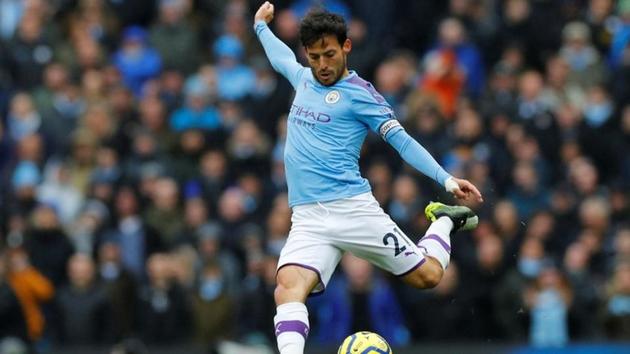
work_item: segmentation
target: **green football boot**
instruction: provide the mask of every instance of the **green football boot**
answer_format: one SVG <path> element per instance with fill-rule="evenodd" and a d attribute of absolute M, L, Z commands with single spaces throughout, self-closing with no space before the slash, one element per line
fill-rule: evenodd
<path fill-rule="evenodd" d="M 478 224 L 478 217 L 470 208 L 463 206 L 454 206 L 448 205 L 438 202 L 430 202 L 425 209 L 425 216 L 432 222 L 443 216 L 449 217 L 452 220 L 454 227 L 451 233 L 459 231 L 465 231 L 474 229 Z"/>

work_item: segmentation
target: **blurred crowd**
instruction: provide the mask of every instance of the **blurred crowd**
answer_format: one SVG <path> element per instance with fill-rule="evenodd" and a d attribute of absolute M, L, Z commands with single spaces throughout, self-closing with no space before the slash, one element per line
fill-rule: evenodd
<path fill-rule="evenodd" d="M 271 69 L 252 29 L 253 13 L 263 1 L 229 0 L 0 0 L 0 339 L 0 354 L 5 346 L 30 346 L 44 352 L 55 346 L 110 345 L 132 337 L 150 346 L 195 342 L 211 347 L 224 340 L 273 346 L 274 278 L 278 256 L 291 226 L 283 161 L 287 114 L 293 92 L 290 84 Z M 348 66 L 373 83 L 395 110 L 401 123 L 451 174 L 471 180 L 484 193 L 484 204 L 468 203 L 480 216 L 480 225 L 473 233 L 454 235 L 452 261 L 440 286 L 428 291 L 414 290 L 356 257 L 346 256 L 324 295 L 309 301 L 312 329 L 309 344 L 335 345 L 355 330 L 374 330 L 398 346 L 420 341 L 492 341 L 525 342 L 540 346 L 562 346 L 571 341 L 630 340 L 630 0 L 397 0 L 278 0 L 272 30 L 305 61 L 298 37 L 299 20 L 312 5 L 321 5 L 346 17 L 353 46 Z M 419 239 L 428 226 L 422 211 L 429 200 L 452 202 L 439 185 L 411 169 L 377 135 L 369 135 L 362 152 L 361 167 L 382 207 L 412 239 Z"/>

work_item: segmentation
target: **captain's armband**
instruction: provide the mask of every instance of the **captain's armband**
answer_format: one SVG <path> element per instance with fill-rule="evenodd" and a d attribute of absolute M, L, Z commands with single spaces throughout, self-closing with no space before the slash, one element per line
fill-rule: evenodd
<path fill-rule="evenodd" d="M 386 136 L 388 132 L 397 127 L 401 127 L 401 125 L 399 121 L 395 119 L 391 119 L 383 123 L 379 129 L 379 133 L 383 140 Z"/>

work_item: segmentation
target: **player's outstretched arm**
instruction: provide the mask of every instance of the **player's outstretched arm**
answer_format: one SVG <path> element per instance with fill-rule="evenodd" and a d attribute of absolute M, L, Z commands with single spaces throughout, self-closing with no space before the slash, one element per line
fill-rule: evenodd
<path fill-rule="evenodd" d="M 443 169 L 427 150 L 423 147 L 405 131 L 397 119 L 391 107 L 382 96 L 374 88 L 370 83 L 359 78 L 354 81 L 358 84 L 352 99 L 353 111 L 358 120 L 364 123 L 373 131 L 378 134 L 399 152 L 402 158 L 409 164 L 422 173 L 438 182 L 457 198 L 462 199 L 476 198 L 479 202 L 483 201 L 481 194 L 475 186 L 467 180 L 454 178 Z"/>
<path fill-rule="evenodd" d="M 444 186 L 447 191 L 453 194 L 456 198 L 466 200 L 470 198 L 475 198 L 478 202 L 483 202 L 482 196 L 478 189 L 468 180 L 456 178 L 448 174 L 425 148 L 414 139 L 406 133 L 405 129 L 400 129 L 390 134 L 386 139 L 388 143 L 394 147 L 405 161 L 418 170 Z"/>
<path fill-rule="evenodd" d="M 288 79 L 294 87 L 296 87 L 303 71 L 304 67 L 298 63 L 295 55 L 291 49 L 274 35 L 267 25 L 272 21 L 274 14 L 274 5 L 266 0 L 257 11 L 254 17 L 254 28 L 257 35 L 273 68 Z"/>

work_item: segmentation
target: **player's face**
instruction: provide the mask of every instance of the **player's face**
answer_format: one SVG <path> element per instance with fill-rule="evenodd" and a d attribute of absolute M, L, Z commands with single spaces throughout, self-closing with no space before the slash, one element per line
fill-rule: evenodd
<path fill-rule="evenodd" d="M 305 48 L 309 64 L 314 76 L 322 85 L 329 86 L 333 85 L 347 73 L 347 56 L 351 49 L 351 43 L 348 38 L 341 46 L 336 36 L 332 35 L 326 35 L 311 45 Z"/>

